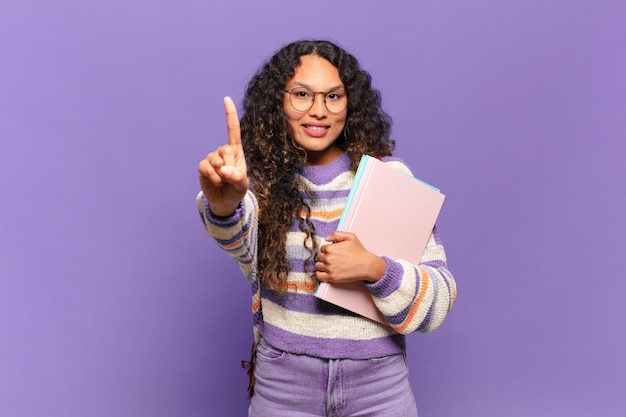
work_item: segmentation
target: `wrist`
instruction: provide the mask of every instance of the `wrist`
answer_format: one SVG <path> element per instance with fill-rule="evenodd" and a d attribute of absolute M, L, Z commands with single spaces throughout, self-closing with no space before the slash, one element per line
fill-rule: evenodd
<path fill-rule="evenodd" d="M 209 209 L 212 215 L 216 217 L 225 218 L 229 217 L 233 215 L 237 208 L 236 206 L 233 210 L 225 209 L 217 209 L 213 206 L 209 205 Z"/>
<path fill-rule="evenodd" d="M 386 267 L 386 261 L 382 258 L 376 255 L 372 254 L 368 269 L 368 273 L 366 281 L 373 283 L 378 282 L 384 275 Z"/>
<path fill-rule="evenodd" d="M 230 204 L 222 204 L 214 202 L 210 202 L 204 195 L 205 207 L 207 208 L 211 215 L 216 216 L 214 217 L 224 218 L 232 216 L 235 212 L 241 205 L 241 200 L 234 205 Z"/>

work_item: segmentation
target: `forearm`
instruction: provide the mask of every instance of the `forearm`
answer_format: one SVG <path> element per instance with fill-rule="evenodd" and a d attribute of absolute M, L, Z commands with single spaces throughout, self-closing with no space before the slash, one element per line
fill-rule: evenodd
<path fill-rule="evenodd" d="M 386 317 L 393 328 L 400 333 L 407 334 L 415 331 L 426 332 L 436 329 L 443 321 L 453 306 L 456 298 L 456 285 L 454 279 L 448 269 L 444 250 L 435 231 L 429 242 L 419 265 L 413 265 L 406 261 L 386 259 L 386 268 L 382 278 L 378 282 L 366 284 L 372 293 L 378 308 Z"/>
<path fill-rule="evenodd" d="M 233 212 L 230 216 L 217 216 L 213 211 L 211 206 L 201 192 L 197 197 L 197 203 L 199 212 L 205 228 L 219 246 L 227 252 L 238 264 L 246 276 L 251 279 L 252 268 L 255 264 L 256 251 L 255 236 L 257 232 L 256 201 L 252 193 L 248 193 L 237 208 Z"/>

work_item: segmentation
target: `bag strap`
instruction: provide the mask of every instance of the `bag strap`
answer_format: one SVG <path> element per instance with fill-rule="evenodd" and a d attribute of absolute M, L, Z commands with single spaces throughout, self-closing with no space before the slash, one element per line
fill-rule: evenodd
<path fill-rule="evenodd" d="M 258 329 L 258 323 L 254 323 L 254 340 L 252 346 L 251 356 L 249 361 L 241 360 L 241 366 L 245 369 L 248 376 L 248 386 L 247 390 L 249 399 L 254 395 L 255 375 L 254 375 L 256 363 L 256 354 L 257 344 L 261 338 Z M 253 315 L 260 313 L 261 307 L 261 285 L 257 278 L 257 286 L 252 299 L 252 309 Z"/>
<path fill-rule="evenodd" d="M 249 361 L 241 360 L 241 366 L 245 369 L 249 379 L 247 391 L 249 400 L 254 394 L 254 390 L 255 378 L 254 374 L 256 362 L 256 351 L 257 343 L 253 341 L 252 347 L 251 356 Z"/>

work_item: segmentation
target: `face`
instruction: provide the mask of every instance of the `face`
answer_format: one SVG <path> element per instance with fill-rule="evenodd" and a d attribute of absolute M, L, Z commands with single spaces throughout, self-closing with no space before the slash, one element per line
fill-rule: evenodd
<path fill-rule="evenodd" d="M 288 120 L 290 131 L 296 143 L 307 151 L 307 165 L 320 165 L 328 163 L 340 156 L 342 152 L 335 143 L 337 138 L 341 135 L 345 125 L 347 114 L 347 109 L 338 114 L 332 113 L 326 108 L 323 94 L 316 94 L 313 106 L 309 109 L 303 112 L 298 111 L 291 106 L 289 93 L 284 93 L 283 108 Z M 338 69 L 325 59 L 315 55 L 305 55 L 300 58 L 300 65 L 296 67 L 294 76 L 286 83 L 285 90 L 291 90 L 298 87 L 305 87 L 315 92 L 328 92 L 339 89 L 346 90 L 340 79 Z"/>

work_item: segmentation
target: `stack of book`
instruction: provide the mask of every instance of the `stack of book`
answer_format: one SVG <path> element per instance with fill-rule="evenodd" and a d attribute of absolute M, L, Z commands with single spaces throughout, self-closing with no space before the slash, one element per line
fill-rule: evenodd
<path fill-rule="evenodd" d="M 354 233 L 367 250 L 380 256 L 405 260 L 415 265 L 419 264 L 428 241 L 444 201 L 445 197 L 437 188 L 406 174 L 375 158 L 365 155 L 361 160 L 337 229 Z M 388 324 L 384 317 L 375 305 L 371 293 L 362 281 L 338 284 L 321 282 L 315 294 L 319 298 L 383 324 Z"/>

